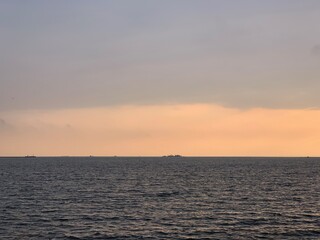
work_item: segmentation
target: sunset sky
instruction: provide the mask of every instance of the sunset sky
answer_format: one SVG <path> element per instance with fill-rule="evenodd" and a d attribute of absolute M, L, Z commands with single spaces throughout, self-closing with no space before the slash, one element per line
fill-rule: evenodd
<path fill-rule="evenodd" d="M 270 0 L 266 1 L 242 0 L 108 0 L 33 1 L 3 0 L 0 4 L 0 156 L 33 155 L 53 156 L 60 155 L 135 156 L 176 154 L 194 156 L 320 156 L 320 0 Z"/>

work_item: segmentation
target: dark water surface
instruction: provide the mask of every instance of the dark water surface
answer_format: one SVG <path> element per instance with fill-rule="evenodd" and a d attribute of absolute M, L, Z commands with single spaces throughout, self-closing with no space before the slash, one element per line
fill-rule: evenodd
<path fill-rule="evenodd" d="M 0 239 L 260 239 L 320 239 L 320 158 L 105 158 L 70 158 L 0 158 Z"/>

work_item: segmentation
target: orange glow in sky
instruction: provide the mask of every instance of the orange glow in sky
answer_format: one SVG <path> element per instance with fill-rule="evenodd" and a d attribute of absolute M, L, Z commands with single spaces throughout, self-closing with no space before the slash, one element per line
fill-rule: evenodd
<path fill-rule="evenodd" d="M 319 145 L 320 141 L 320 110 L 313 109 L 299 110 L 271 109 L 252 109 L 242 110 L 207 104 L 191 104 L 189 105 L 160 105 L 138 106 L 122 106 L 106 108 L 87 108 L 56 110 L 2 112 L 3 116 L 0 131 L 0 152 L 2 156 L 9 155 L 92 155 L 111 156 L 116 155 L 135 156 L 176 154 L 198 156 L 288 156 L 313 156 L 320 155 Z"/>

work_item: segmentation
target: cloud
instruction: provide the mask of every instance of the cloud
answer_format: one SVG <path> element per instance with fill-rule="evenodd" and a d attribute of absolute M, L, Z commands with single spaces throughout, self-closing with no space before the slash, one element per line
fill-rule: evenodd
<path fill-rule="evenodd" d="M 0 118 L 0 131 L 6 131 L 12 129 L 12 126 L 5 121 L 4 119 Z"/>
<path fill-rule="evenodd" d="M 259 107 L 272 108 L 301 108 L 319 106 L 320 97 L 317 91 L 320 87 L 319 77 L 320 73 L 319 61 L 304 53 L 312 41 L 320 38 L 319 31 L 315 31 L 320 21 L 320 1 L 265 1 L 257 3 L 253 1 L 243 1 L 230 4 L 226 1 L 127 1 L 116 1 L 71 2 L 57 1 L 51 2 L 20 4 L 12 2 L 0 3 L 1 28 L 0 59 L 0 110 L 103 107 L 132 104 L 199 103 L 212 103 L 241 108 Z M 318 52 L 316 45 L 313 53 Z"/>
<path fill-rule="evenodd" d="M 0 117 L 0 123 L 1 127 L 2 125 L 6 125 L 6 122 L 2 119 Z"/>
<path fill-rule="evenodd" d="M 315 45 L 312 49 L 311 52 L 313 55 L 320 56 L 320 44 L 317 44 L 319 45 Z"/>

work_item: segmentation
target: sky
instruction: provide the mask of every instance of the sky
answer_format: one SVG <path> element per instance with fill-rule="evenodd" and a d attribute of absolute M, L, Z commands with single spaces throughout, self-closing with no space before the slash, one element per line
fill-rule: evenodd
<path fill-rule="evenodd" d="M 0 156 L 29 155 L 98 155 L 102 156 L 121 155 L 155 155 L 178 154 L 195 156 L 320 156 L 320 107 L 320 0 L 270 0 L 266 1 L 244 0 L 112 0 L 29 1 L 1 0 L 0 8 Z"/>

